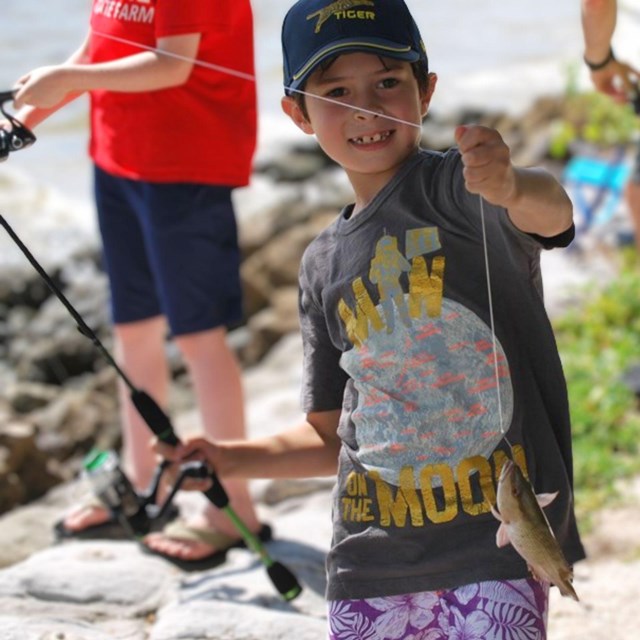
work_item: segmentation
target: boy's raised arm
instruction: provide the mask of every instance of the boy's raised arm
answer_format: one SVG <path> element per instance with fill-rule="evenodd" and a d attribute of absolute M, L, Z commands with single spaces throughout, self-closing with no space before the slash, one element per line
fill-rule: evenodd
<path fill-rule="evenodd" d="M 505 205 L 510 218 L 516 227 L 527 233 L 534 233 L 544 237 L 553 237 L 569 229 L 573 220 L 573 207 L 570 199 L 563 187 L 553 176 L 544 169 L 534 168 L 514 168 L 516 187 L 514 195 L 509 203 Z"/>
<path fill-rule="evenodd" d="M 456 131 L 456 138 L 464 168 L 465 185 L 469 192 L 478 194 L 491 203 L 505 208 L 515 226 L 524 232 L 537 234 L 544 237 L 552 237 L 565 231 L 571 226 L 573 215 L 572 203 L 561 184 L 545 170 L 536 168 L 517 168 L 512 165 L 509 148 L 496 130 L 481 126 L 459 126 Z"/>

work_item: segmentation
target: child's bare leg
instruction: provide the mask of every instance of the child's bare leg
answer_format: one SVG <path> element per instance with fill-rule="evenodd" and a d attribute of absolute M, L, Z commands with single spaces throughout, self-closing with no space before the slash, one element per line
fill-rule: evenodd
<path fill-rule="evenodd" d="M 118 363 L 136 387 L 145 390 L 162 408 L 166 406 L 169 376 L 165 350 L 166 323 L 163 317 L 160 316 L 138 322 L 116 325 L 114 329 L 116 343 L 115 352 Z M 118 380 L 121 420 L 123 431 L 122 468 L 138 490 L 146 488 L 156 467 L 157 462 L 149 443 L 154 436 L 133 405 L 130 399 L 130 391 L 122 380 Z M 78 531 L 109 520 L 109 513 L 104 507 L 89 505 L 75 510 L 64 519 L 64 526 L 71 531 Z"/>
<path fill-rule="evenodd" d="M 202 420 L 205 435 L 212 440 L 239 439 L 245 437 L 244 402 L 240 367 L 226 340 L 226 330 L 220 328 L 176 337 L 176 342 L 184 358 L 192 378 Z M 203 541 L 199 541 L 170 538 L 160 532 L 146 537 L 145 542 L 154 550 L 185 559 L 200 559 L 217 550 Z M 253 532 L 261 528 L 249 493 L 248 482 L 238 480 L 232 481 L 226 480 L 224 486 L 234 510 Z M 214 529 L 238 539 L 239 533 L 224 513 L 210 505 L 202 514 L 194 514 L 188 518 L 189 525 L 201 529 Z"/>

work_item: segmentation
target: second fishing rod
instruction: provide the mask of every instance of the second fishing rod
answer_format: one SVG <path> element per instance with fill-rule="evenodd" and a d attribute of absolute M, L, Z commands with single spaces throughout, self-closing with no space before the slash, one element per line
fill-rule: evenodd
<path fill-rule="evenodd" d="M 159 509 L 155 507 L 159 482 L 169 463 L 159 465 L 151 485 L 145 494 L 137 494 L 122 471 L 111 477 L 116 479 L 116 487 L 106 488 L 100 496 L 131 534 L 138 535 L 149 530 L 150 526 L 166 517 L 170 502 L 182 483 L 189 478 L 209 479 L 212 485 L 203 493 L 208 500 L 227 515 L 247 546 L 258 555 L 275 587 L 285 600 L 293 600 L 302 590 L 292 571 L 270 557 L 261 540 L 251 532 L 243 521 L 235 512 L 230 504 L 228 496 L 216 473 L 203 463 L 190 462 L 180 466 L 180 472 L 169 495 Z M 169 417 L 149 394 L 135 386 L 132 381 L 66 297 L 2 215 L 0 215 L 0 223 L 51 291 L 65 307 L 75 321 L 79 332 L 89 339 L 113 368 L 128 389 L 132 403 L 149 428 L 161 442 L 171 446 L 179 445 L 179 440 Z M 0 128 L 0 161 L 7 159 L 9 153 L 23 149 L 34 143 L 36 139 L 31 131 L 5 110 L 4 104 L 14 98 L 15 90 L 0 92 L 0 111 L 10 125 L 12 129 Z M 103 458 L 95 457 L 90 464 L 97 464 Z"/>
<path fill-rule="evenodd" d="M 250 531 L 244 522 L 236 513 L 231 505 L 227 494 L 215 471 L 210 469 L 203 463 L 190 462 L 182 465 L 173 489 L 167 498 L 162 508 L 151 516 L 145 515 L 145 520 L 164 517 L 166 508 L 183 481 L 189 478 L 212 480 L 210 488 L 202 492 L 209 501 L 227 515 L 248 547 L 257 554 L 274 586 L 285 600 L 290 601 L 299 595 L 302 589 L 293 573 L 281 563 L 271 557 L 260 539 Z M 91 341 L 117 373 L 129 390 L 131 401 L 149 428 L 161 442 L 171 446 L 177 446 L 180 442 L 169 417 L 151 396 L 143 390 L 136 387 L 103 344 L 25 245 L 4 217 L 0 213 L 0 223 L 52 292 L 60 301 L 74 319 L 80 332 Z M 150 493 L 144 496 L 138 496 L 137 502 L 144 505 L 155 497 L 160 477 L 167 464 L 163 462 L 158 469 Z M 136 534 L 136 519 L 125 523 L 130 532 Z M 114 510 L 120 510 L 120 505 L 111 500 L 107 506 Z"/>

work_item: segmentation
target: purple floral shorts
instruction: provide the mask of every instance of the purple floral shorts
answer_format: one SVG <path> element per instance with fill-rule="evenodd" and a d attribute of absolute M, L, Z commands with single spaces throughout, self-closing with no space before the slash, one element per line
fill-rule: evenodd
<path fill-rule="evenodd" d="M 463 586 L 452 590 L 434 591 L 359 600 L 338 600 L 329 602 L 329 640 L 546 640 L 549 585 L 530 578 L 517 580 L 481 582 Z"/>

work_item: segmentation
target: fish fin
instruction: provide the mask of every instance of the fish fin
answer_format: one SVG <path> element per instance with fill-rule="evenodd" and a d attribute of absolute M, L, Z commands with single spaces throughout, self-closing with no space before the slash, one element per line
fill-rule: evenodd
<path fill-rule="evenodd" d="M 559 579 L 556 585 L 560 591 L 561 595 L 570 597 L 576 601 L 579 602 L 578 596 L 572 584 L 573 576 L 573 568 L 567 565 L 564 569 L 559 572 Z"/>
<path fill-rule="evenodd" d="M 527 563 L 527 567 L 533 579 L 540 583 L 546 583 L 544 582 L 550 583 L 551 581 L 549 577 L 547 576 L 545 572 L 540 571 L 536 571 L 535 567 Z"/>
<path fill-rule="evenodd" d="M 553 493 L 548 493 L 536 494 L 537 501 L 541 508 L 545 507 L 552 503 L 557 496 L 559 492 L 557 491 Z"/>
<path fill-rule="evenodd" d="M 570 597 L 576 601 L 576 603 L 580 601 L 578 596 L 574 588 L 571 583 L 572 582 L 567 581 L 563 581 L 557 585 L 560 592 L 562 596 L 566 596 Z"/>
<path fill-rule="evenodd" d="M 510 539 L 508 533 L 508 529 L 504 523 L 499 526 L 496 535 L 496 544 L 498 548 L 506 547 L 510 543 Z"/>
<path fill-rule="evenodd" d="M 497 508 L 497 506 L 491 506 L 491 512 L 495 518 L 501 522 L 502 522 L 502 518 Z"/>

